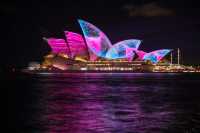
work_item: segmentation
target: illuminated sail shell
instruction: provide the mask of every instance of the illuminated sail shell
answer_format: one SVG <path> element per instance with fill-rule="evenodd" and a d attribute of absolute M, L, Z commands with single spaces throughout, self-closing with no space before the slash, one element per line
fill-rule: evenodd
<path fill-rule="evenodd" d="M 95 56 L 96 55 L 100 57 L 104 57 L 105 58 L 107 52 L 110 48 L 112 45 L 109 39 L 108 38 L 102 31 L 92 24 L 88 22 L 82 20 L 78 20 L 79 23 L 83 32 L 86 42 L 90 52 L 91 58 L 94 58 Z"/>
<path fill-rule="evenodd" d="M 68 48 L 64 39 L 50 38 L 45 39 L 47 38 L 43 38 L 46 40 L 47 40 L 48 43 L 51 48 L 52 52 L 56 54 L 60 53 L 64 53 L 68 55 L 71 54 L 69 52 L 69 48 Z"/>
<path fill-rule="evenodd" d="M 83 38 L 83 36 L 77 33 L 72 32 L 68 31 L 65 31 L 66 41 L 67 39 L 67 46 L 68 44 L 70 51 L 72 59 L 73 58 L 77 56 L 79 56 L 83 57 L 88 56 L 88 50 Z"/>
<path fill-rule="evenodd" d="M 134 51 L 137 50 L 141 43 L 141 41 L 139 40 L 133 39 L 129 39 L 131 40 L 127 40 L 121 41 L 113 45 L 108 51 L 106 55 L 106 58 L 111 59 L 127 58 L 129 58 L 129 60 L 133 58 L 134 56 Z"/>
<path fill-rule="evenodd" d="M 149 60 L 153 63 L 157 63 L 162 59 L 164 59 L 162 58 L 168 54 L 168 53 L 172 51 L 173 50 L 167 49 L 161 49 L 163 50 L 158 50 L 150 52 L 151 53 L 146 53 L 143 58 L 143 60 L 146 60 L 144 61 Z"/>
<path fill-rule="evenodd" d="M 148 53 L 141 50 L 136 50 L 134 51 L 137 55 L 139 60 L 143 60 L 143 59 L 145 55 L 146 54 Z"/>

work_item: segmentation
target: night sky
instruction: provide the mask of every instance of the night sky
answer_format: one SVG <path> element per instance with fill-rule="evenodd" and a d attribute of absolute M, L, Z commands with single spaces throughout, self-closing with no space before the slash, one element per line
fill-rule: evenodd
<path fill-rule="evenodd" d="M 23 67 L 27 66 L 30 61 L 41 61 L 44 55 L 48 53 L 50 49 L 46 43 L 42 39 L 42 37 L 53 37 L 64 38 L 63 30 L 67 30 L 82 33 L 79 25 L 77 19 L 83 19 L 92 23 L 105 32 L 113 43 L 123 40 L 132 38 L 144 40 L 140 48 L 141 49 L 148 52 L 155 50 L 164 48 L 175 49 L 180 48 L 182 53 L 182 63 L 187 64 L 200 64 L 200 5 L 197 1 L 189 0 L 159 0 L 155 1 L 151 0 L 100 0 L 96 1 L 72 0 L 43 1 L 36 0 L 33 1 L 23 0 L 16 2 L 0 1 L 1 27 L 1 66 L 12 66 Z"/>

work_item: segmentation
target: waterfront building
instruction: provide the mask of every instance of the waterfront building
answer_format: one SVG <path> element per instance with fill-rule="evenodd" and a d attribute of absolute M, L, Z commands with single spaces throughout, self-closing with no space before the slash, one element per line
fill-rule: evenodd
<path fill-rule="evenodd" d="M 51 49 L 50 53 L 44 57 L 44 61 L 40 64 L 40 69 L 45 70 L 69 70 L 80 71 L 78 70 L 85 71 L 140 71 L 138 72 L 147 71 L 153 71 L 156 65 L 162 62 L 168 65 L 171 64 L 167 60 L 163 60 L 165 56 L 173 50 L 169 49 L 165 49 L 157 50 L 150 52 L 146 52 L 139 49 L 142 41 L 138 39 L 129 39 L 118 42 L 113 44 L 109 39 L 104 32 L 92 24 L 86 21 L 82 20 L 78 20 L 78 21 L 83 32 L 83 35 L 74 32 L 68 31 L 64 31 L 66 39 L 58 38 L 43 38 L 49 45 Z"/>

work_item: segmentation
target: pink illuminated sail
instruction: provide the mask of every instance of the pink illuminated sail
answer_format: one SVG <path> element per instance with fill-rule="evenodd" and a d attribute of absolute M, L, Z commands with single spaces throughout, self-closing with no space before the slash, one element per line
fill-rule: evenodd
<path fill-rule="evenodd" d="M 88 54 L 88 50 L 83 38 L 81 34 L 80 36 L 80 34 L 68 31 L 65 31 L 66 41 L 67 39 L 67 46 L 68 44 L 70 49 L 71 55 L 72 58 L 76 56 L 87 56 Z"/>
<path fill-rule="evenodd" d="M 135 50 L 135 51 L 138 56 L 139 61 L 140 60 L 144 60 L 143 59 L 145 55 L 146 53 L 147 55 L 147 53 L 141 50 Z"/>
<path fill-rule="evenodd" d="M 127 48 L 125 49 L 126 57 L 128 60 L 128 61 L 132 61 L 135 55 L 134 51 L 138 50 L 135 48 Z"/>
<path fill-rule="evenodd" d="M 68 48 L 64 39 L 50 38 L 46 38 L 48 39 L 44 38 L 48 43 L 52 50 L 52 52 L 56 54 L 61 53 L 66 53 L 69 57 L 69 48 Z"/>

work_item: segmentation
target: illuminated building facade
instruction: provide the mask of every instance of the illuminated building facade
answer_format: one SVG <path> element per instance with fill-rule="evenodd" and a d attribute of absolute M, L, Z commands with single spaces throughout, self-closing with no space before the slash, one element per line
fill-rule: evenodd
<path fill-rule="evenodd" d="M 130 39 L 122 41 L 112 44 L 108 37 L 98 28 L 92 24 L 83 20 L 78 20 L 78 21 L 83 32 L 83 36 L 80 34 L 69 31 L 64 31 L 66 39 L 48 38 L 44 38 L 47 42 L 51 48 L 51 56 L 45 59 L 43 63 L 42 67 L 47 68 L 46 64 L 53 67 L 63 70 L 71 69 L 80 70 L 133 70 L 141 68 L 137 66 L 143 66 L 151 64 L 151 65 L 156 64 L 162 60 L 167 54 L 172 51 L 169 49 L 165 49 L 153 51 L 148 53 L 138 49 L 141 43 L 141 40 L 135 39 Z M 69 63 L 64 63 L 67 62 L 75 61 L 69 65 Z M 58 56 L 63 57 L 58 59 Z"/>

